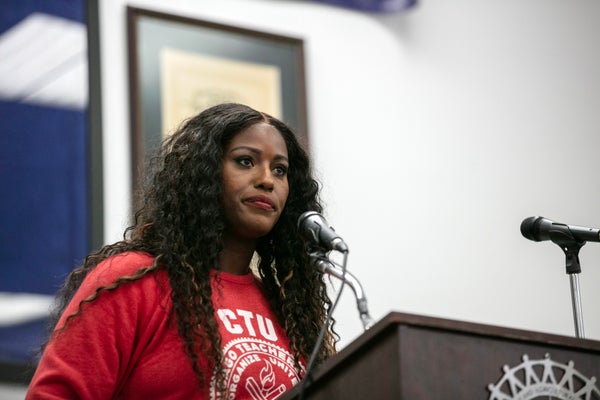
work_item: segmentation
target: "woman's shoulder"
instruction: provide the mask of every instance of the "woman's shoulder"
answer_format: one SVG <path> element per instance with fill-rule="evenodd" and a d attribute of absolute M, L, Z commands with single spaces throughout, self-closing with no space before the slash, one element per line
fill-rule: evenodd
<path fill-rule="evenodd" d="M 153 266 L 154 261 L 154 257 L 148 253 L 140 251 L 129 251 L 113 255 L 105 259 L 98 264 L 90 274 L 97 283 L 101 285 L 107 285 L 112 283 L 121 278 L 134 275 L 139 269 Z"/>
<path fill-rule="evenodd" d="M 126 251 L 108 257 L 100 263 L 105 264 L 113 266 L 117 266 L 125 269 L 128 265 L 132 268 L 138 268 L 152 265 L 154 260 L 154 256 L 146 252 L 142 251 Z"/>

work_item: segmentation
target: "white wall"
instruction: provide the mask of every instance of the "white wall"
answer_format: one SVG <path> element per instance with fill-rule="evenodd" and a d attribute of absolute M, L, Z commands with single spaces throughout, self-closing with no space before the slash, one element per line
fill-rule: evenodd
<path fill-rule="evenodd" d="M 308 106 L 311 151 L 324 189 L 328 220 L 350 245 L 348 269 L 362 281 L 375 320 L 394 310 L 574 336 L 569 282 L 562 251 L 551 242 L 537 243 L 522 238 L 518 227 L 525 216 L 540 215 L 574 225 L 600 226 L 598 170 L 600 111 L 600 26 L 594 22 L 600 11 L 600 2 L 589 0 L 431 0 L 402 15 L 371 15 L 307 2 L 252 0 L 202 0 L 142 1 L 106 0 L 101 3 L 106 228 L 106 242 L 118 241 L 127 222 L 129 198 L 129 126 L 125 8 L 127 4 L 297 37 L 305 39 Z M 600 340 L 600 244 L 588 243 L 580 252 L 582 271 L 580 279 L 586 337 Z M 336 313 L 343 346 L 360 334 L 362 327 L 349 289 Z"/>

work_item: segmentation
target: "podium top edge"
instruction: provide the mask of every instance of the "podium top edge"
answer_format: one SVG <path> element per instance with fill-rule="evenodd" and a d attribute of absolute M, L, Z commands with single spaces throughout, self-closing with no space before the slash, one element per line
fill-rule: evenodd
<path fill-rule="evenodd" d="M 600 352 L 600 341 L 591 339 L 580 338 L 544 332 L 473 322 L 447 318 L 407 313 L 395 311 L 391 311 L 380 320 L 375 323 L 372 328 L 368 330 L 354 341 L 358 341 L 364 336 L 377 334 L 391 326 L 398 325 L 409 325 L 409 326 L 450 331 L 477 336 L 500 337 L 506 340 L 538 342 L 547 345 L 552 345 L 596 351 Z M 349 347 L 352 343 L 345 347 Z"/>

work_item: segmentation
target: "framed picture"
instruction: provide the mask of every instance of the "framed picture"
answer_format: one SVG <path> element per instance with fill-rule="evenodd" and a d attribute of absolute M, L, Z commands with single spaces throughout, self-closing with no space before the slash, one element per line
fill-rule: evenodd
<path fill-rule="evenodd" d="M 266 112 L 286 122 L 297 133 L 300 143 L 307 149 L 308 143 L 303 44 L 301 39 L 289 37 L 128 6 L 127 11 L 128 26 L 132 144 L 133 188 L 135 193 L 147 157 L 163 138 L 175 130 L 182 121 L 213 105 L 227 101 L 243 103 L 261 111 Z"/>

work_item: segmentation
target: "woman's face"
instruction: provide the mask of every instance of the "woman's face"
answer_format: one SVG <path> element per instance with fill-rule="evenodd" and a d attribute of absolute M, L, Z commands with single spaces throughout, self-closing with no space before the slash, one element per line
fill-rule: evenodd
<path fill-rule="evenodd" d="M 277 129 L 267 123 L 261 122 L 244 129 L 234 136 L 224 151 L 222 180 L 223 184 L 223 203 L 227 226 L 227 233 L 244 239 L 255 239 L 267 235 L 277 222 L 283 210 L 289 193 L 288 178 L 287 174 L 289 166 L 287 147 L 283 137 Z"/>

